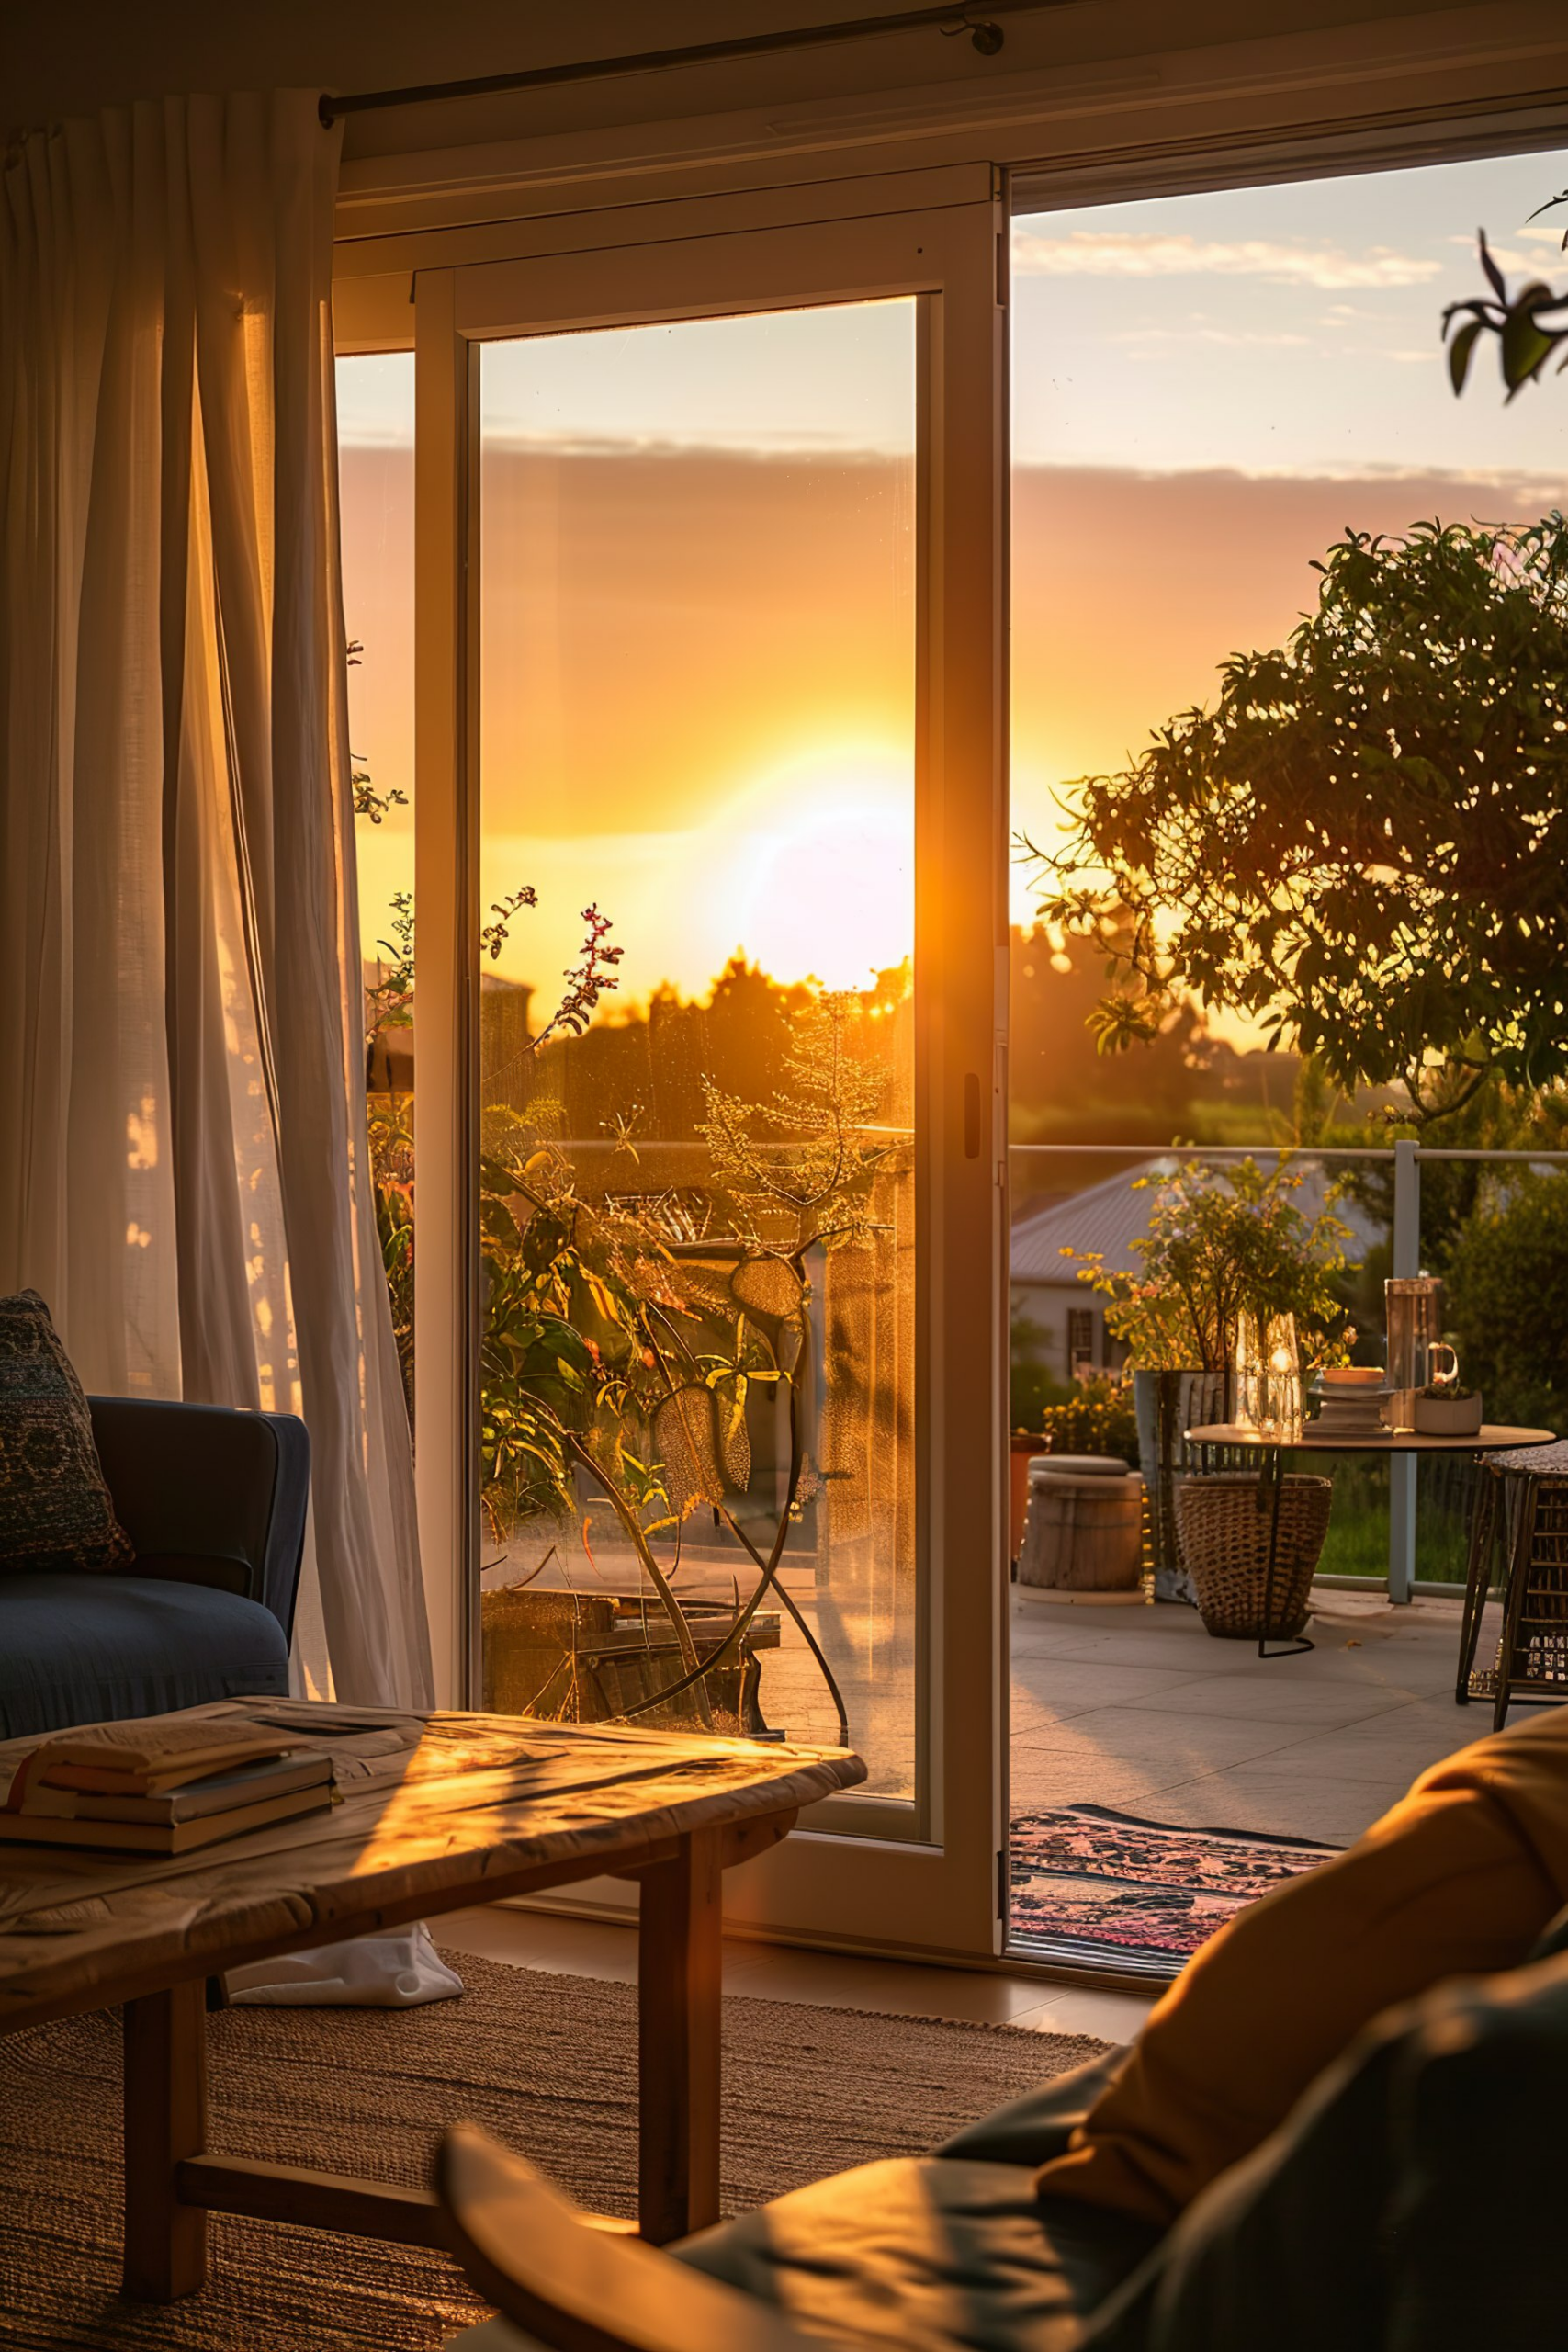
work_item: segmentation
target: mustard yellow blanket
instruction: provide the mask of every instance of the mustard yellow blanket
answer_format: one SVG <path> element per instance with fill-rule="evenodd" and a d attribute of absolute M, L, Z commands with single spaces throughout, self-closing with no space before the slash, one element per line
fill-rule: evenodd
<path fill-rule="evenodd" d="M 1041 2194 L 1072 2197 L 1168 2223 L 1213 2178 L 1255 2147 L 1279 2124 L 1318 2074 L 1381 2011 L 1448 1978 L 1516 1967 L 1568 1896 L 1568 1708 L 1475 1743 L 1420 1776 L 1407 1796 L 1342 1855 L 1249 1906 L 1197 1953 L 1155 2009 L 1116 2080 L 1090 2111 L 1065 2154 L 1040 2169 Z"/>

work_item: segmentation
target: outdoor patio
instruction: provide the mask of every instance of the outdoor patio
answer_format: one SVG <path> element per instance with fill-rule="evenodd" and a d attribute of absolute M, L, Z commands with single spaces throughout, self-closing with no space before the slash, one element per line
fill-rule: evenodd
<path fill-rule="evenodd" d="M 1174 1824 L 1232 1828 L 1347 1845 L 1402 1794 L 1419 1770 L 1490 1729 L 1490 1709 L 1457 1706 L 1453 1698 L 1461 1596 L 1392 1608 L 1382 1595 L 1320 1589 L 1307 1634 L 1316 1645 L 1310 1653 L 1259 1660 L 1254 1643 L 1211 1638 L 1195 1611 L 1174 1603 L 1132 1608 L 1067 1607 L 1020 1586 L 1012 1606 L 1010 1784 L 1013 1816 L 1064 1804 L 1089 1802 Z"/>
<path fill-rule="evenodd" d="M 1212 1639 L 1195 1611 L 1178 1604 L 1123 1607 L 1067 1606 L 1028 1588 L 1015 1588 L 1012 1604 L 1010 1787 L 1013 1941 L 1147 1973 L 1168 1973 L 1234 1909 L 1349 1842 L 1401 1797 L 1417 1773 L 1492 1728 L 1490 1707 L 1458 1707 L 1453 1698 L 1461 1600 L 1422 1598 L 1396 1609 L 1382 1595 L 1318 1588 L 1307 1653 L 1260 1659 L 1252 1642 Z M 1495 1606 L 1483 1631 L 1482 1657 L 1497 1634 Z"/>

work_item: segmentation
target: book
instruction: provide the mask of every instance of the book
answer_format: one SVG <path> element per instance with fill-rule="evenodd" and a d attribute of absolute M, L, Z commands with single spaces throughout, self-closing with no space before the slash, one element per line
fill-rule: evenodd
<path fill-rule="evenodd" d="M 265 1759 L 173 1788 L 143 1793 L 123 1794 L 59 1787 L 34 1773 L 27 1777 L 17 1810 L 25 1815 L 68 1819 L 164 1823 L 200 1818 L 333 1780 L 331 1755 L 320 1750 L 283 1758 Z"/>
<path fill-rule="evenodd" d="M 325 1781 L 224 1811 L 171 1822 L 90 1820 L 0 1810 L 0 1841 L 90 1848 L 172 1858 L 274 1823 L 330 1806 L 333 1797 L 331 1784 Z"/>
<path fill-rule="evenodd" d="M 181 1713 L 97 1725 L 53 1736 L 35 1749 L 29 1767 L 56 1786 L 84 1786 L 108 1793 L 148 1793 L 254 1761 L 294 1752 L 306 1744 L 302 1735 L 281 1728 L 263 1729 L 253 1724 Z"/>

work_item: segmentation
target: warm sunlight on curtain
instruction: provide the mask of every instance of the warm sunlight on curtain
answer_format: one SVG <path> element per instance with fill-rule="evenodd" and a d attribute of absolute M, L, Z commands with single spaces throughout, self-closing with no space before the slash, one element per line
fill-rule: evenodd
<path fill-rule="evenodd" d="M 346 722 L 331 325 L 331 231 L 339 139 L 320 127 L 311 93 L 151 102 L 28 139 L 5 170 L 0 270 L 0 1291 L 32 1283 L 48 1298 L 88 1388 L 302 1410 L 312 1434 L 315 1583 L 302 1596 L 298 1667 L 303 1687 L 360 1703 L 419 1703 L 430 1691 L 408 1432 L 365 1164 L 359 948 Z"/>

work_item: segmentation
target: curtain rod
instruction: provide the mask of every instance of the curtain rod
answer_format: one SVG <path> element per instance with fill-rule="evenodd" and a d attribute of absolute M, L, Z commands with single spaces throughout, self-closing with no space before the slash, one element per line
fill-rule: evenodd
<path fill-rule="evenodd" d="M 995 17 L 1077 5 L 1078 0 L 958 0 L 953 4 L 683 47 L 580 62 L 508 74 L 368 92 L 321 95 L 319 110 L 323 126 L 353 114 L 482 96 L 548 88 L 832 45 L 896 32 L 933 28 L 951 37 L 967 32 L 976 51 L 993 57 L 1003 47 L 1004 34 Z"/>

